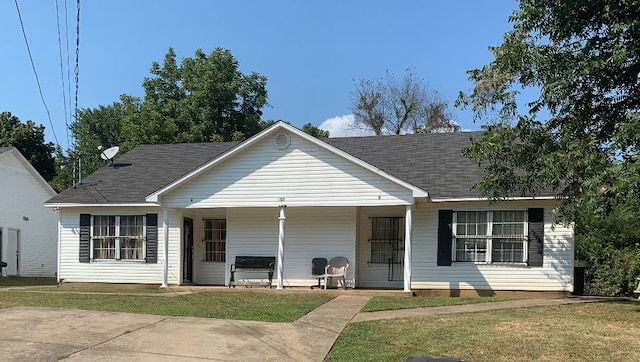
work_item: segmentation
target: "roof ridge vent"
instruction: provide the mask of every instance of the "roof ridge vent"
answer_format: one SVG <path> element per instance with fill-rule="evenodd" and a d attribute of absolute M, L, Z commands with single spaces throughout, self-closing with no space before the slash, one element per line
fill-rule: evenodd
<path fill-rule="evenodd" d="M 283 150 L 287 149 L 290 146 L 291 142 L 291 136 L 287 133 L 279 133 L 275 138 L 275 144 L 278 149 Z"/>

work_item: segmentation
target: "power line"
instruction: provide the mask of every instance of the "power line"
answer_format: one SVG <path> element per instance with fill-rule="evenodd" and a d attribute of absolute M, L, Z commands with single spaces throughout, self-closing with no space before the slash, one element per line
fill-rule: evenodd
<path fill-rule="evenodd" d="M 75 122 L 78 122 L 78 104 L 79 82 L 79 57 L 80 35 L 80 0 L 77 0 L 77 6 L 76 29 L 76 50 L 75 73 L 75 117 L 74 115 Z M 73 154 L 74 159 L 73 176 L 73 187 L 76 188 L 76 172 L 77 170 L 79 183 L 82 184 L 82 179 L 81 158 L 76 149 L 74 141 Z"/>
<path fill-rule="evenodd" d="M 76 33 L 76 50 L 75 73 L 75 121 L 78 122 L 78 103 L 79 81 L 79 54 L 80 48 L 79 50 L 80 42 L 80 0 L 77 0 L 77 10 Z"/>
<path fill-rule="evenodd" d="M 68 90 L 67 94 L 69 95 L 69 105 L 68 103 L 69 109 L 69 120 L 71 117 L 72 101 L 71 96 L 71 78 L 70 74 L 71 70 L 70 63 L 69 40 L 69 28 L 67 4 L 67 0 L 65 0 L 64 4 L 65 8 L 65 27 L 66 49 L 66 55 L 67 77 L 68 83 L 67 81 Z M 73 147 L 75 150 L 75 141 L 73 141 Z M 72 138 L 73 140 L 73 133 Z"/>
<path fill-rule="evenodd" d="M 62 90 L 64 110 L 65 126 L 67 141 L 67 149 L 69 146 L 69 133 L 68 112 L 67 107 L 65 85 L 64 68 L 62 54 L 62 50 L 60 28 L 60 22 L 59 11 L 58 0 L 56 0 L 56 9 L 57 31 L 58 39 L 59 55 L 60 67 L 62 86 Z"/>
<path fill-rule="evenodd" d="M 55 131 L 49 110 L 44 98 L 38 75 L 36 70 L 32 55 L 27 38 L 26 31 L 25 31 L 23 22 L 19 8 L 18 1 L 14 0 L 22 31 L 28 53 L 37 84 L 37 85 L 41 99 L 46 111 L 49 120 L 56 144 L 59 144 Z"/>

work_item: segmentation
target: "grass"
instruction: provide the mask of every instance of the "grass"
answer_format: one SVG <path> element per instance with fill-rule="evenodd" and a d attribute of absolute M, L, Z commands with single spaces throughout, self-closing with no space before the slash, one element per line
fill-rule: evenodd
<path fill-rule="evenodd" d="M 63 308 L 178 316 L 187 316 L 213 318 L 275 322 L 293 322 L 319 306 L 329 301 L 333 297 L 326 295 L 308 295 L 257 293 L 243 291 L 235 292 L 205 292 L 181 295 L 170 297 L 160 297 L 146 293 L 113 295 L 101 293 L 80 294 L 76 291 L 70 292 L 46 292 L 8 290 L 0 292 L 0 309 L 21 306 Z"/>
<path fill-rule="evenodd" d="M 415 297 L 409 298 L 405 297 L 385 296 L 372 297 L 367 304 L 363 307 L 362 312 L 371 312 L 389 310 L 409 309 L 418 308 L 457 305 L 472 304 L 503 301 L 517 299 L 515 298 L 489 297 L 430 297 Z"/>
<path fill-rule="evenodd" d="M 640 302 L 636 300 L 613 302 L 565 305 L 560 306 L 497 310 L 488 312 L 453 314 L 419 318 L 362 322 L 348 325 L 330 352 L 326 361 L 403 361 L 409 356 L 447 357 L 481 361 L 640 361 L 640 351 L 637 347 L 640 339 Z"/>
<path fill-rule="evenodd" d="M 56 278 L 34 278 L 20 277 L 16 277 L 10 276 L 12 277 L 0 277 L 0 288 L 10 287 L 31 286 L 54 285 L 58 284 Z"/>

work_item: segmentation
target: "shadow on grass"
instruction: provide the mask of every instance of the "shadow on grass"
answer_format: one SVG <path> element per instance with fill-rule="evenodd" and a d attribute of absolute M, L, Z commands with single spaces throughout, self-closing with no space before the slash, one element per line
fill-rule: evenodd
<path fill-rule="evenodd" d="M 56 278 L 49 278 L 27 277 L 22 277 L 11 276 L 7 277 L 0 277 L 0 288 L 7 287 L 33 286 L 41 286 L 56 285 L 57 283 Z"/>

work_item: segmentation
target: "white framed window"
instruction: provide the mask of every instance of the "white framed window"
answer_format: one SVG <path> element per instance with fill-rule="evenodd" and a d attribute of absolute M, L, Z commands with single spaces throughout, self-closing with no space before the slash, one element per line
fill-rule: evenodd
<path fill-rule="evenodd" d="M 203 219 L 204 231 L 204 250 L 203 261 L 216 262 L 226 262 L 226 219 Z"/>
<path fill-rule="evenodd" d="M 145 237 L 146 233 L 145 216 L 141 215 L 92 215 L 91 240 L 91 258 L 94 260 L 144 260 L 145 256 Z"/>
<path fill-rule="evenodd" d="M 452 261 L 457 262 L 490 263 L 525 263 L 527 259 L 527 235 L 528 231 L 526 210 L 500 210 L 498 211 L 457 211 L 453 213 Z"/>

